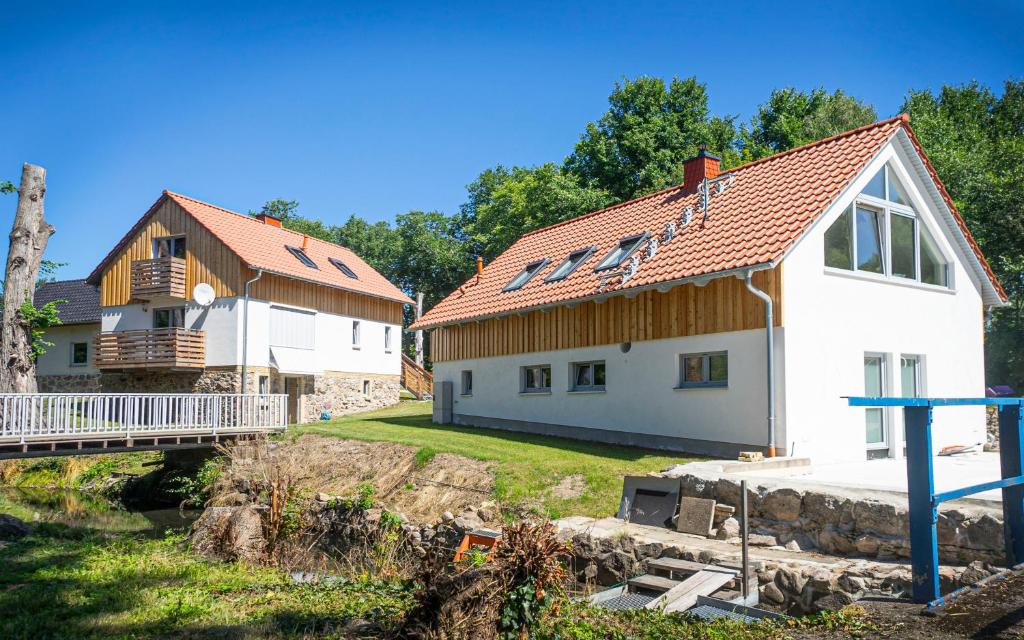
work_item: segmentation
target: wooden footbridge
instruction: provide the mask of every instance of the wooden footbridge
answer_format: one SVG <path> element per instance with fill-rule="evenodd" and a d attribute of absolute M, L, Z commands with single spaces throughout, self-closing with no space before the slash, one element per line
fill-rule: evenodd
<path fill-rule="evenodd" d="M 131 450 L 191 448 L 209 446 L 222 439 L 284 431 L 287 423 L 287 396 L 283 394 L 0 394 L 0 459 L 121 452 Z"/>

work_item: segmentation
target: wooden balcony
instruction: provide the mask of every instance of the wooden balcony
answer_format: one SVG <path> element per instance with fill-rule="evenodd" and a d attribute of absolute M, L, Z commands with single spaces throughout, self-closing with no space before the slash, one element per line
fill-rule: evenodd
<path fill-rule="evenodd" d="M 94 360 L 96 368 L 109 370 L 124 369 L 202 369 L 205 365 L 205 335 L 203 331 L 180 328 L 163 328 L 99 333 L 95 341 Z"/>
<path fill-rule="evenodd" d="M 131 299 L 141 301 L 152 300 L 156 298 L 173 298 L 184 299 L 186 295 L 186 264 L 184 259 L 170 257 L 133 261 L 131 267 Z"/>

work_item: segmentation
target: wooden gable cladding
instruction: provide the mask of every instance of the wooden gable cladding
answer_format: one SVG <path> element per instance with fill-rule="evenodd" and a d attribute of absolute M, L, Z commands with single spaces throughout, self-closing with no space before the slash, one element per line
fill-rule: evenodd
<path fill-rule="evenodd" d="M 402 324 L 402 303 L 378 298 L 272 274 L 264 273 L 262 277 L 251 285 L 250 296 L 255 299 L 259 299 L 341 315 L 394 324 Z M 244 282 L 256 276 L 255 272 L 243 266 L 240 277 Z"/>
<path fill-rule="evenodd" d="M 100 306 L 117 306 L 129 304 L 131 296 L 131 266 L 134 261 L 152 259 L 152 241 L 160 237 L 180 235 L 186 235 L 186 296 L 191 298 L 191 293 L 196 284 L 203 282 L 210 284 L 218 297 L 236 296 L 240 294 L 239 268 L 240 262 L 237 256 L 172 200 L 166 198 L 163 203 L 110 265 L 102 274 L 100 286 Z"/>
<path fill-rule="evenodd" d="M 583 302 L 574 307 L 560 306 L 551 309 L 457 325 L 439 327 L 433 330 L 431 338 L 431 355 L 434 362 L 480 358 L 724 332 L 765 328 L 763 303 L 747 290 L 743 281 L 734 277 L 723 277 L 711 281 L 704 287 L 688 284 L 677 286 L 664 294 L 650 289 L 630 298 L 621 295 L 612 297 L 601 303 Z M 781 267 L 755 273 L 753 279 L 755 286 L 767 292 L 774 300 L 775 326 L 782 326 L 782 292 Z"/>

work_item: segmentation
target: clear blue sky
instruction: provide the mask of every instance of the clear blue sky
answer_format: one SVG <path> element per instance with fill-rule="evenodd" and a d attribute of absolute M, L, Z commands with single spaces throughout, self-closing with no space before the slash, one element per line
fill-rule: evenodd
<path fill-rule="evenodd" d="M 302 213 L 340 222 L 353 212 L 375 221 L 412 209 L 455 211 L 464 198 L 465 186 L 482 170 L 497 163 L 527 165 L 563 159 L 587 122 L 601 116 L 614 82 L 624 76 L 696 76 L 708 84 L 713 112 L 748 118 L 774 87 L 840 88 L 873 104 L 882 117 L 896 113 L 907 90 L 978 80 L 997 89 L 1006 78 L 1024 76 L 1024 10 L 1020 2 L 773 2 L 756 5 L 739 2 L 654 4 L 592 0 L 569 9 L 549 2 L 467 3 L 212 3 L 133 3 L 136 9 L 98 3 L 7 2 L 0 11 L 0 177 L 17 181 L 24 160 L 48 168 L 47 218 L 58 228 L 47 252 L 49 258 L 70 263 L 58 277 L 83 277 L 166 187 L 241 212 L 278 196 L 300 201 Z M 0 197 L 0 225 L 6 235 L 13 217 L 16 196 Z"/>

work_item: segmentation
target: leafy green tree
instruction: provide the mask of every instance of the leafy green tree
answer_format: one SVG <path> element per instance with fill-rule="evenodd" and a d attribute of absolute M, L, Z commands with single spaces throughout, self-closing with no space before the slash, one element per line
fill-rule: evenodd
<path fill-rule="evenodd" d="M 583 186 L 576 175 L 563 171 L 552 162 L 533 168 L 513 167 L 509 169 L 499 165 L 482 173 L 468 188 L 468 200 L 462 207 L 457 221 L 458 233 L 454 234 L 468 243 L 471 253 L 482 256 L 487 261 L 492 260 L 525 233 L 552 224 L 607 206 L 614 200 L 608 193 L 600 189 Z"/>
<path fill-rule="evenodd" d="M 958 86 L 945 85 L 936 95 L 929 91 L 912 91 L 901 108 L 907 113 L 925 151 L 1010 297 L 1010 306 L 994 311 L 989 321 L 986 342 L 987 378 L 990 384 L 1010 384 L 1019 391 L 1024 390 L 1024 161 L 1024 81 L 1006 81 L 1000 97 L 977 82 Z"/>
<path fill-rule="evenodd" d="M 822 87 L 809 92 L 803 92 L 791 87 L 773 91 L 767 102 L 759 107 L 749 126 L 741 127 L 741 147 L 744 160 L 753 160 L 796 147 L 874 122 L 879 118 L 873 107 L 839 90 L 829 93 Z"/>
<path fill-rule="evenodd" d="M 683 182 L 682 162 L 696 154 L 700 144 L 705 143 L 711 152 L 722 157 L 724 166 L 733 166 L 740 159 L 735 150 L 736 130 L 733 117 L 718 117 L 710 115 L 706 86 L 693 78 L 673 78 L 667 86 L 661 78 L 643 77 L 618 83 L 609 98 L 609 109 L 599 120 L 588 124 L 573 152 L 565 161 L 565 169 L 580 178 L 585 185 L 605 191 L 618 200 L 626 200 Z"/>

